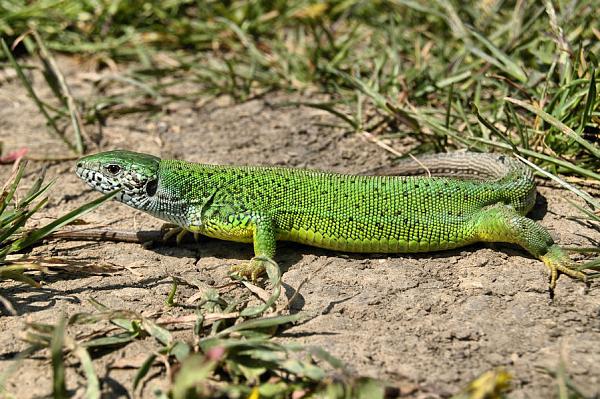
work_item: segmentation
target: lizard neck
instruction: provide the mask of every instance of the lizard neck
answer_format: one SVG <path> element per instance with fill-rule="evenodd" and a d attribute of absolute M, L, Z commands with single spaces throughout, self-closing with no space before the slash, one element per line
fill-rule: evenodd
<path fill-rule="evenodd" d="M 218 186 L 214 167 L 207 165 L 195 164 L 183 161 L 162 160 L 159 167 L 158 178 L 158 185 L 155 196 L 149 197 L 144 207 L 140 209 L 145 211 L 156 217 L 186 228 L 191 225 L 200 226 L 202 222 L 198 210 L 204 208 L 211 200 Z"/>

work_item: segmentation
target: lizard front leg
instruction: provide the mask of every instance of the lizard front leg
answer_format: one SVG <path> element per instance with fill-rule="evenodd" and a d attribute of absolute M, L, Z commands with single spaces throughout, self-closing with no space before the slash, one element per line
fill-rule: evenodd
<path fill-rule="evenodd" d="M 252 229 L 252 234 L 255 256 L 248 262 L 232 267 L 232 272 L 242 277 L 248 278 L 254 281 L 265 272 L 267 263 L 272 260 L 275 255 L 276 249 L 276 231 L 273 220 L 268 217 L 257 216 L 253 218 L 250 228 Z"/>
<path fill-rule="evenodd" d="M 176 236 L 176 244 L 179 245 L 183 242 L 184 237 L 189 233 L 192 233 L 195 241 L 197 242 L 199 237 L 199 233 L 171 223 L 165 223 L 161 228 L 161 233 L 163 233 L 162 239 L 164 243 L 169 240 L 173 237 Z"/>

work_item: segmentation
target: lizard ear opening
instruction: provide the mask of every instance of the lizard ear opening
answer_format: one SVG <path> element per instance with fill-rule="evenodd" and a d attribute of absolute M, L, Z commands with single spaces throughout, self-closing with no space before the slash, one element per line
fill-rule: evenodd
<path fill-rule="evenodd" d="M 146 184 L 145 188 L 147 195 L 151 197 L 155 195 L 157 191 L 158 185 L 158 179 L 155 179 L 150 181 Z"/>

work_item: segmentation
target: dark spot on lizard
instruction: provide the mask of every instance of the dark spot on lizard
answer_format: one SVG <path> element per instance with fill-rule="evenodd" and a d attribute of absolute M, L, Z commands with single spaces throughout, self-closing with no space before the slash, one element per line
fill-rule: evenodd
<path fill-rule="evenodd" d="M 145 188 L 147 195 L 151 197 L 155 195 L 157 191 L 158 185 L 158 179 L 155 179 L 150 181 L 146 184 Z"/>

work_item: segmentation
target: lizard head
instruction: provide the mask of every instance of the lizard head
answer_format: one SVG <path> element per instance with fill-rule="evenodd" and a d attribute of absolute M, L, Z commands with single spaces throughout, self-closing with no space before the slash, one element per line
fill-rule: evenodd
<path fill-rule="evenodd" d="M 76 166 L 76 174 L 89 185 L 96 190 L 105 193 L 121 190 L 115 198 L 120 201 L 136 208 L 141 208 L 157 193 L 160 158 L 150 155 L 121 150 L 116 150 L 91 155 L 78 159 Z"/>

